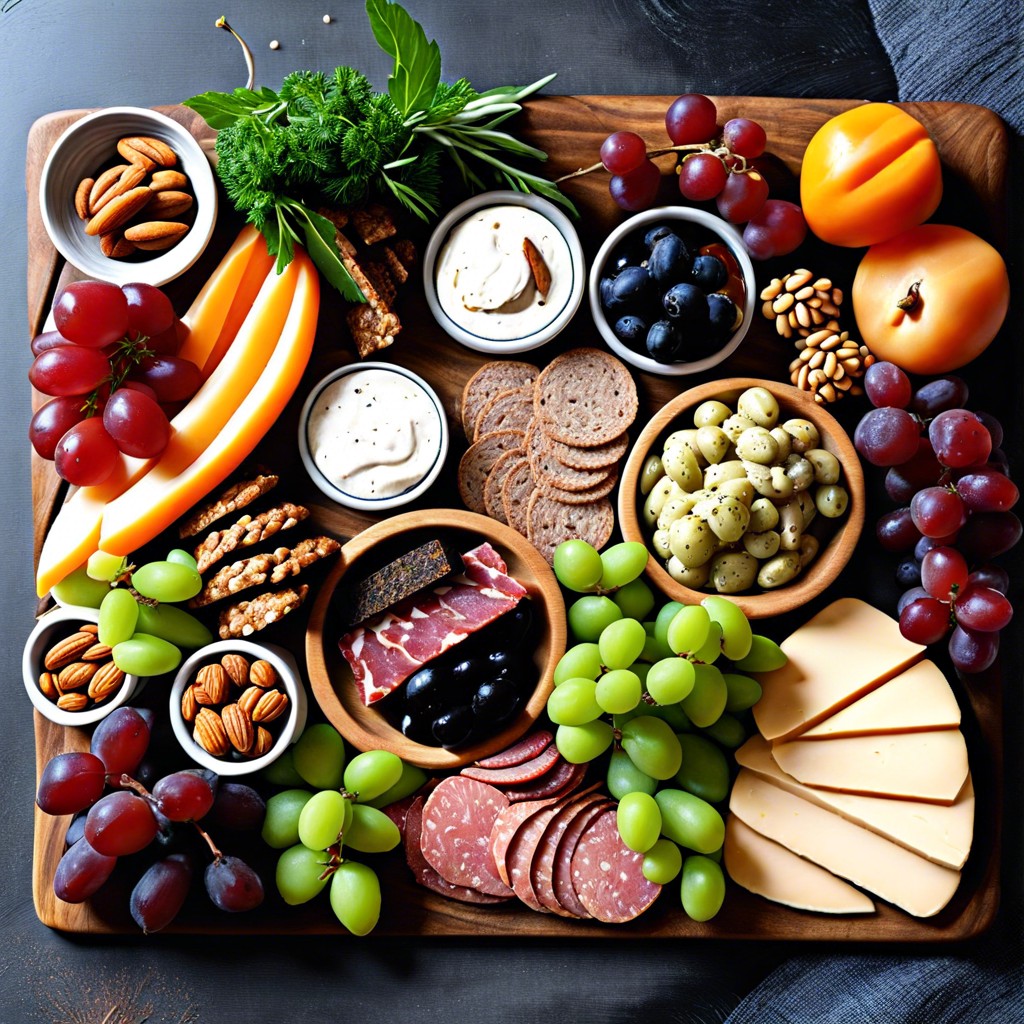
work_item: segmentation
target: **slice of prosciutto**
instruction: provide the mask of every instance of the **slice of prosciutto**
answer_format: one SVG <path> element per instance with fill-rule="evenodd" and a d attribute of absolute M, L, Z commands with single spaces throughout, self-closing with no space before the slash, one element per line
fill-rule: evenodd
<path fill-rule="evenodd" d="M 463 556 L 465 571 L 447 583 L 428 588 L 396 604 L 386 612 L 369 620 L 345 634 L 339 642 L 340 650 L 350 666 L 363 703 L 368 706 L 390 693 L 423 665 L 515 607 L 527 593 L 526 589 L 505 571 L 505 563 L 491 545 L 486 542 Z"/>

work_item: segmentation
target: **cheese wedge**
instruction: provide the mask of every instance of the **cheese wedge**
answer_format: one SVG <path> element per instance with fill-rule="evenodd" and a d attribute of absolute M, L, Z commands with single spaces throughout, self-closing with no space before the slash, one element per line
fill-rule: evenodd
<path fill-rule="evenodd" d="M 930 917 L 941 911 L 955 894 L 960 880 L 959 872 L 932 862 L 831 812 L 793 795 L 744 769 L 738 775 L 730 796 L 730 811 L 756 832 L 917 917 Z"/>
<path fill-rule="evenodd" d="M 850 737 L 825 741 L 796 740 L 772 745 L 772 756 L 782 770 L 807 786 L 854 793 L 945 804 L 952 804 L 963 786 L 969 770 L 966 744 L 960 730 L 937 731 Z"/>
<path fill-rule="evenodd" d="M 749 891 L 773 901 L 796 909 L 835 914 L 860 914 L 874 912 L 874 902 L 866 895 L 817 865 L 796 855 L 785 847 L 762 836 L 745 824 L 734 813 L 727 817 L 723 851 L 725 867 L 732 880 Z"/>
<path fill-rule="evenodd" d="M 860 600 L 845 597 L 833 602 L 787 638 L 781 645 L 789 660 L 781 669 L 759 676 L 764 693 L 752 710 L 760 732 L 771 741 L 789 739 L 827 718 L 908 667 L 920 658 L 925 648 L 902 638 L 896 620 Z"/>
<path fill-rule="evenodd" d="M 932 661 L 924 659 L 825 720 L 800 734 L 801 740 L 885 733 L 954 729 L 959 727 L 961 720 L 960 708 L 945 676 Z"/>
<path fill-rule="evenodd" d="M 734 753 L 737 763 L 795 795 L 839 814 L 848 820 L 865 827 L 937 863 L 960 870 L 969 855 L 973 838 L 975 811 L 975 796 L 970 773 L 955 801 L 949 806 L 913 801 L 826 791 L 805 786 L 784 772 L 772 758 L 770 746 L 761 736 L 753 736 Z"/>

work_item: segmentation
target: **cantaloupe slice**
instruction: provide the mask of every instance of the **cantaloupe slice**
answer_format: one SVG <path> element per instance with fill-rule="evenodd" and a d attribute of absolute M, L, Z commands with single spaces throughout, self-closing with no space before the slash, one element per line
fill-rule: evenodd
<path fill-rule="evenodd" d="M 310 258 L 299 250 L 284 274 L 292 271 L 299 277 L 289 314 L 264 371 L 219 432 L 192 463 L 184 468 L 162 457 L 155 468 L 106 507 L 99 543 L 104 551 L 125 555 L 139 548 L 171 524 L 238 467 L 278 419 L 300 381 L 312 351 L 319 307 L 319 278 Z"/>

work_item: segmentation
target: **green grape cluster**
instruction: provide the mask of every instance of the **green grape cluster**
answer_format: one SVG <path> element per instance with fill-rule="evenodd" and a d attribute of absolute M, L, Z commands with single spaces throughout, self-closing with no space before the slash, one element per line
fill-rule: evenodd
<path fill-rule="evenodd" d="M 196 596 L 204 586 L 196 562 L 190 552 L 174 548 L 164 560 L 150 562 L 138 567 L 129 566 L 123 557 L 99 551 L 90 556 L 85 566 L 72 573 L 53 588 L 54 595 L 63 603 L 99 608 L 98 640 L 111 647 L 113 663 L 124 672 L 139 676 L 155 676 L 174 671 L 182 660 L 181 648 L 196 649 L 212 642 L 213 637 L 209 629 L 191 614 L 175 605 Z"/>
<path fill-rule="evenodd" d="M 266 771 L 267 780 L 290 787 L 269 798 L 261 837 L 272 848 L 281 850 L 275 876 L 279 893 L 288 905 L 300 905 L 313 899 L 330 883 L 329 897 L 333 912 L 344 927 L 357 936 L 367 935 L 377 924 L 381 908 L 381 887 L 373 868 L 344 856 L 344 852 L 377 853 L 393 849 L 402 841 L 397 825 L 380 809 L 413 793 L 427 781 L 424 772 L 382 749 L 360 753 L 347 762 L 343 739 L 330 724 L 317 724 L 306 729 L 296 744 Z"/>
<path fill-rule="evenodd" d="M 582 541 L 570 541 L 556 549 L 554 563 L 559 581 L 572 588 L 619 586 L 613 594 L 590 594 L 577 600 L 567 612 L 574 641 L 556 666 L 547 712 L 556 729 L 556 747 L 569 762 L 590 762 L 612 748 L 607 769 L 608 791 L 619 801 L 617 817 L 620 836 L 629 848 L 644 855 L 643 871 L 650 880 L 664 885 L 680 877 L 682 907 L 693 920 L 707 921 L 717 913 L 725 897 L 725 879 L 720 863 L 725 824 L 719 807 L 728 799 L 731 767 L 724 751 L 741 746 L 747 735 L 742 715 L 760 699 L 761 685 L 747 674 L 778 669 L 787 659 L 774 640 L 754 634 L 742 610 L 726 598 L 711 594 L 697 606 L 668 601 L 655 613 L 655 596 L 639 577 L 647 560 L 621 543 L 600 555 Z"/>

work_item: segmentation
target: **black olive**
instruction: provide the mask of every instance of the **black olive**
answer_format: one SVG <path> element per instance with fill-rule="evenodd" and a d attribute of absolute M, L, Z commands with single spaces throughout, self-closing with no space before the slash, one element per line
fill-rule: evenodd
<path fill-rule="evenodd" d="M 435 739 L 445 747 L 452 747 L 464 743 L 469 737 L 473 729 L 474 723 L 473 713 L 468 705 L 460 705 L 443 713 L 433 720 L 431 730 Z"/>
<path fill-rule="evenodd" d="M 683 241 L 676 234 L 669 234 L 657 241 L 651 253 L 647 267 L 649 275 L 660 285 L 665 286 L 686 279 L 690 272 L 692 261 L 689 251 Z"/>

